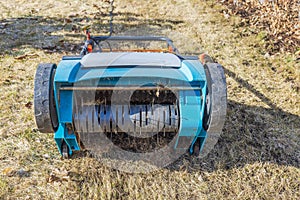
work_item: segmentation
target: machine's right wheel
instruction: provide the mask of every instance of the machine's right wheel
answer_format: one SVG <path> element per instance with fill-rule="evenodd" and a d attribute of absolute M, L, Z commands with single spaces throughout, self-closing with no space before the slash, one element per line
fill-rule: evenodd
<path fill-rule="evenodd" d="M 212 63 L 208 62 L 209 63 L 204 64 L 207 80 L 207 90 L 206 103 L 204 113 L 203 128 L 209 133 L 221 133 L 223 128 L 226 116 L 227 102 L 227 91 L 225 74 L 223 68 L 220 64 L 216 63 Z"/>
<path fill-rule="evenodd" d="M 53 83 L 56 69 L 56 65 L 48 63 L 46 64 L 39 64 L 36 73 L 35 77 L 34 90 L 34 108 L 36 123 L 38 128 L 40 132 L 45 133 L 52 133 L 57 130 L 58 124 L 58 119 L 56 110 L 56 106 L 54 96 L 54 92 Z"/>

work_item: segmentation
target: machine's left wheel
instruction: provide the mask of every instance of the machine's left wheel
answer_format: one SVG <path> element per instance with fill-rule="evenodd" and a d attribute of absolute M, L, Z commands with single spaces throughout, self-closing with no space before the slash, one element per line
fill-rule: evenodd
<path fill-rule="evenodd" d="M 58 120 L 55 101 L 54 96 L 54 90 L 53 85 L 56 68 L 57 66 L 54 64 L 47 63 L 45 64 L 39 64 L 36 73 L 35 77 L 34 90 L 34 106 L 35 118 L 37 126 L 40 132 L 45 133 L 52 133 L 57 130 L 58 126 Z"/>

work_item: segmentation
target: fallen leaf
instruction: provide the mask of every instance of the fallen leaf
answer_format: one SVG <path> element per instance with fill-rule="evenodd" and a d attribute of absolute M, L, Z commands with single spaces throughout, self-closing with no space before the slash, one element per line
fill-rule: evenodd
<path fill-rule="evenodd" d="M 46 180 L 47 182 L 51 183 L 56 181 L 60 181 L 60 178 L 58 177 L 53 173 L 52 172 Z"/>
<path fill-rule="evenodd" d="M 10 167 L 8 167 L 2 170 L 2 174 L 6 176 L 11 176 L 13 173 L 14 172 L 12 168 Z"/>
<path fill-rule="evenodd" d="M 33 104 L 32 102 L 27 102 L 25 105 L 26 108 L 31 109 Z"/>

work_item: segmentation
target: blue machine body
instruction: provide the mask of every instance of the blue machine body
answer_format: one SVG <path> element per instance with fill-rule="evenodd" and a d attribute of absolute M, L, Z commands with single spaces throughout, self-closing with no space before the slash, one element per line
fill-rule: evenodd
<path fill-rule="evenodd" d="M 128 87 L 157 86 L 161 85 L 177 91 L 179 114 L 179 126 L 176 140 L 175 149 L 181 148 L 180 141 L 182 137 L 189 138 L 191 141 L 189 148 L 190 153 L 193 153 L 193 146 L 196 140 L 200 139 L 201 143 L 199 148 L 202 150 L 207 134 L 203 127 L 204 107 L 205 107 L 207 82 L 204 67 L 197 57 L 184 57 L 169 53 L 130 53 L 122 54 L 124 58 L 115 63 L 116 54 L 119 59 L 121 54 L 111 52 L 109 53 L 93 53 L 80 57 L 64 57 L 58 65 L 56 71 L 54 79 L 54 92 L 59 125 L 54 137 L 60 153 L 62 153 L 62 143 L 65 142 L 68 147 L 70 156 L 75 151 L 80 150 L 80 146 L 73 129 L 74 89 L 79 86 L 84 88 L 99 87 Z M 158 58 L 155 62 L 149 62 L 150 59 Z M 174 62 L 169 60 L 174 58 Z"/>

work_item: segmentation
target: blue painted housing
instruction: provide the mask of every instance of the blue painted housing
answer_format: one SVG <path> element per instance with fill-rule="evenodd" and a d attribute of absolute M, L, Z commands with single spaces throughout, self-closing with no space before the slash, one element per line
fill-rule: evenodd
<path fill-rule="evenodd" d="M 146 56 L 149 63 L 149 56 L 158 56 L 160 58 L 151 64 L 143 64 L 143 59 L 131 64 L 125 63 L 116 63 L 106 66 L 102 64 L 100 59 L 94 53 L 92 62 L 90 64 L 87 57 L 66 57 L 61 60 L 57 67 L 54 82 L 54 91 L 59 123 L 59 127 L 55 133 L 55 140 L 59 150 L 62 154 L 61 146 L 64 141 L 69 146 L 69 154 L 71 155 L 73 151 L 81 150 L 72 128 L 73 98 L 73 90 L 62 90 L 61 88 L 66 86 L 70 87 L 79 86 L 91 87 L 96 86 L 134 86 L 157 85 L 163 85 L 170 88 L 182 86 L 191 88 L 187 90 L 179 90 L 178 93 L 179 113 L 180 113 L 178 134 L 174 148 L 181 148 L 180 143 L 181 137 L 189 138 L 192 144 L 189 151 L 193 152 L 192 146 L 198 138 L 201 138 L 200 150 L 202 148 L 206 138 L 206 132 L 202 126 L 206 93 L 206 85 L 207 83 L 204 68 L 198 59 L 193 57 L 185 58 L 173 54 L 163 53 L 135 53 L 136 58 Z M 114 53 L 105 54 L 101 52 L 101 56 L 112 56 Z M 170 62 L 166 59 L 176 59 L 176 62 Z M 130 54 L 124 59 L 130 60 Z M 167 55 L 165 62 L 163 54 Z M 162 59 L 162 63 L 158 62 Z"/>

